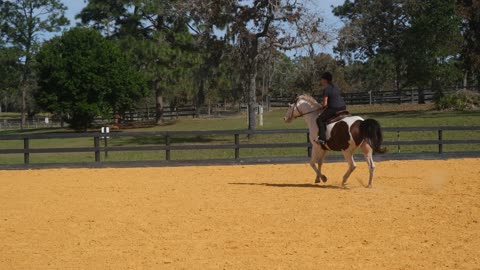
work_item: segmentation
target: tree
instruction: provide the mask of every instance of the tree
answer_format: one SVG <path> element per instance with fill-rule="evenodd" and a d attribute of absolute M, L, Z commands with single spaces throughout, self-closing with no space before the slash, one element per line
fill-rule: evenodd
<path fill-rule="evenodd" d="M 198 13 L 202 20 L 218 27 L 226 30 L 227 39 L 233 47 L 231 59 L 235 59 L 237 65 L 236 69 L 240 74 L 248 106 L 248 129 L 256 130 L 256 120 L 257 102 L 256 98 L 258 67 L 259 58 L 261 51 L 278 49 L 286 50 L 308 46 L 312 44 L 323 43 L 326 39 L 326 33 L 321 28 L 322 19 L 316 14 L 310 16 L 307 9 L 300 2 L 292 0 L 257 0 L 253 1 L 229 0 L 194 0 L 189 3 L 199 9 Z"/>
<path fill-rule="evenodd" d="M 6 43 L 12 47 L 16 47 L 20 50 L 23 63 L 23 67 L 20 85 L 22 96 L 22 104 L 21 108 L 22 116 L 22 130 L 25 124 L 27 109 L 27 100 L 28 92 L 34 84 L 32 81 L 32 60 L 38 48 L 42 34 L 48 32 L 59 32 L 62 26 L 68 25 L 68 21 L 64 15 L 66 8 L 59 0 L 15 0 L 3 1 L 0 1 L 0 17 L 2 21 L 1 28 Z"/>
<path fill-rule="evenodd" d="M 328 71 L 333 74 L 334 82 L 344 92 L 351 90 L 349 85 L 345 80 L 345 74 L 342 61 L 338 61 L 328 54 L 322 53 L 314 55 L 299 57 L 296 60 L 296 64 L 294 88 L 299 92 L 305 92 L 310 93 L 313 95 L 319 95 L 323 93 L 323 87 L 321 84 L 321 76 L 324 72 Z"/>
<path fill-rule="evenodd" d="M 406 86 L 419 88 L 420 102 L 423 103 L 423 88 L 427 86 L 435 87 L 446 82 L 440 76 L 447 69 L 451 69 L 449 73 L 456 73 L 451 61 L 458 55 L 461 38 L 460 33 L 460 19 L 456 16 L 454 2 L 447 0 L 408 1 L 404 0 L 387 1 L 379 0 L 361 0 L 357 1 L 347 1 L 333 10 L 335 14 L 345 20 L 346 26 L 341 30 L 339 43 L 336 49 L 348 61 L 354 60 L 367 61 L 378 58 L 371 63 L 384 63 L 383 68 L 375 66 L 375 70 L 385 71 L 385 77 L 389 77 L 391 73 L 395 74 L 394 80 L 396 89 L 399 93 L 402 87 Z M 390 66 L 394 70 L 389 70 Z"/>
<path fill-rule="evenodd" d="M 462 17 L 462 23 L 461 32 L 463 36 L 462 52 L 463 68 L 465 73 L 464 86 L 468 84 L 468 76 L 470 73 L 474 79 L 476 76 L 478 90 L 480 91 L 480 19 L 480 1 L 470 0 L 457 0 L 456 2 L 458 15 Z"/>
<path fill-rule="evenodd" d="M 187 26 L 187 19 L 183 10 L 179 8 L 179 1 L 172 0 L 164 1 L 131 0 L 111 1 L 90 0 L 87 6 L 79 15 L 83 23 L 91 24 L 95 27 L 104 31 L 113 39 L 118 40 L 125 51 L 131 55 L 137 68 L 148 75 L 151 87 L 155 94 L 156 112 L 156 121 L 159 125 L 163 121 L 164 96 L 174 96 L 176 91 L 183 90 L 179 88 L 187 83 L 185 78 L 191 75 L 191 68 L 198 65 L 198 60 L 192 52 L 194 51 L 193 44 L 194 40 Z"/>
<path fill-rule="evenodd" d="M 260 84 L 261 90 L 256 92 L 261 92 L 262 97 L 273 94 L 282 96 L 291 92 L 295 78 L 295 65 L 291 58 L 282 52 L 277 50 L 269 50 L 260 56 L 259 66 L 258 68 L 260 77 L 258 83 Z M 303 90 L 307 92 L 307 89 Z"/>
<path fill-rule="evenodd" d="M 397 81 L 398 76 L 396 73 L 395 59 L 391 55 L 385 54 L 379 54 L 363 62 L 356 62 L 358 68 L 352 73 L 350 74 L 349 78 L 351 81 L 354 77 L 358 77 L 361 81 L 360 88 L 359 90 L 370 91 L 378 91 L 394 89 L 399 86 L 398 79 Z"/>
<path fill-rule="evenodd" d="M 455 3 L 449 0 L 427 0 L 415 2 L 409 6 L 410 20 L 410 26 L 405 33 L 405 48 L 408 84 L 419 88 L 419 102 L 424 104 L 424 98 L 423 89 L 429 86 L 437 91 L 441 91 L 441 84 L 450 84 L 445 73 L 455 74 L 460 75 L 454 81 L 458 81 L 461 77 L 457 68 L 451 64 L 460 52 L 461 43 L 460 24 L 460 18 L 456 16 Z"/>
<path fill-rule="evenodd" d="M 215 78 L 222 59 L 227 58 L 237 63 L 236 70 L 242 77 L 243 86 L 249 105 L 250 130 L 255 128 L 257 65 L 261 51 L 274 50 L 274 48 L 285 50 L 314 44 L 325 40 L 325 34 L 320 29 L 321 20 L 314 16 L 309 16 L 305 7 L 294 0 L 271 1 L 267 0 L 259 0 L 251 2 L 223 0 L 193 1 L 179 1 L 175 0 L 161 1 L 143 1 L 125 0 L 108 2 L 96 0 L 91 0 L 79 16 L 85 23 L 111 33 L 111 37 L 129 41 L 124 44 L 137 54 L 138 67 L 150 74 L 157 101 L 157 123 L 161 122 L 163 97 L 169 90 L 171 95 L 181 90 L 170 91 L 181 85 L 188 84 L 188 76 L 192 77 L 191 83 L 197 86 L 195 97 L 197 105 L 201 105 L 206 96 L 210 96 L 208 86 L 213 90 L 219 85 Z M 219 38 L 216 34 L 224 32 L 226 38 Z M 263 44 L 261 50 L 259 43 Z M 228 56 L 223 52 L 229 52 Z"/>
<path fill-rule="evenodd" d="M 14 95 L 13 91 L 19 85 L 22 66 L 19 60 L 20 58 L 20 52 L 16 48 L 12 48 L 0 47 L 0 112 L 2 112 L 2 103 L 3 105 L 3 110 L 7 110 L 9 105 L 13 102 L 12 98 Z"/>
<path fill-rule="evenodd" d="M 134 104 L 145 94 L 146 84 L 143 75 L 133 69 L 119 47 L 112 42 L 107 40 L 94 30 L 79 28 L 74 28 L 63 35 L 48 42 L 42 47 L 37 57 L 38 64 L 39 90 L 36 97 L 37 102 L 44 110 L 64 116 L 73 129 L 86 131 L 97 115 L 108 116 L 112 111 L 115 116 L 133 108 Z"/>
<path fill-rule="evenodd" d="M 118 32 L 121 24 L 120 19 L 127 11 L 127 4 L 129 4 L 129 1 L 101 1 L 91 0 L 88 4 L 81 12 L 77 17 L 81 19 L 84 23 L 87 22 L 92 22 L 92 27 L 100 31 L 108 37 L 110 37 Z"/>
<path fill-rule="evenodd" d="M 396 85 L 395 86 L 397 93 L 401 91 L 401 83 L 405 74 L 405 59 L 406 55 L 404 50 L 405 42 L 403 34 L 409 25 L 409 18 L 405 8 L 405 1 L 401 0 L 388 1 L 376 0 L 372 1 L 368 0 L 362 0 L 354 1 L 346 0 L 344 4 L 333 9 L 334 14 L 345 21 L 345 27 L 340 31 L 338 44 L 336 50 L 345 58 L 350 61 L 358 60 L 365 61 L 378 55 L 389 56 L 393 60 Z"/>
<path fill-rule="evenodd" d="M 198 6 L 187 2 L 180 6 L 184 12 L 190 19 L 186 24 L 194 34 L 195 42 L 195 51 L 199 60 L 199 64 L 194 72 L 194 79 L 197 86 L 195 98 L 196 112 L 199 116 L 200 108 L 208 98 L 209 110 L 210 113 L 211 102 L 212 96 L 227 96 L 216 92 L 214 87 L 221 85 L 224 87 L 226 81 L 220 65 L 225 58 L 225 52 L 227 48 L 226 40 L 215 33 L 214 29 L 215 23 L 219 25 L 224 26 L 221 13 L 218 13 L 215 20 L 208 20 L 203 17 L 203 5 Z"/>

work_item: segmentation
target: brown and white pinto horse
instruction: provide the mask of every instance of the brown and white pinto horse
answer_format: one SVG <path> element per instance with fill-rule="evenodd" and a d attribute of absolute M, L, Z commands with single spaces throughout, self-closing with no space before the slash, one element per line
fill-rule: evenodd
<path fill-rule="evenodd" d="M 360 147 L 369 166 L 369 181 L 368 186 L 370 189 L 373 185 L 373 176 L 375 168 L 373 157 L 373 153 L 385 153 L 385 149 L 381 147 L 383 137 L 380 125 L 376 120 L 370 119 L 365 120 L 357 116 L 349 116 L 327 125 L 327 144 L 323 147 L 314 142 L 319 130 L 316 121 L 322 109 L 321 105 L 312 97 L 308 95 L 301 95 L 295 99 L 294 103 L 290 105 L 283 120 L 288 123 L 297 118 L 303 116 L 308 126 L 310 135 L 310 141 L 312 144 L 312 155 L 310 163 L 311 167 L 315 170 L 317 176 L 314 183 L 327 182 L 327 177 L 321 173 L 322 164 L 328 150 L 341 151 L 349 165 L 349 167 L 343 178 L 342 186 L 345 186 L 350 176 L 355 169 L 356 165 L 353 155 L 355 150 Z"/>

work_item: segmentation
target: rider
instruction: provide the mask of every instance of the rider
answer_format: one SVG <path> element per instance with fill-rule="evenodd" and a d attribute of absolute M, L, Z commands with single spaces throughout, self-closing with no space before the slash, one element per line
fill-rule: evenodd
<path fill-rule="evenodd" d="M 327 126 L 326 121 L 336 116 L 337 112 L 346 110 L 346 104 L 344 100 L 340 94 L 340 90 L 332 83 L 333 77 L 330 72 L 325 72 L 321 78 L 322 85 L 325 87 L 322 99 L 319 103 L 321 104 L 324 110 L 317 119 L 317 124 L 319 128 L 319 133 L 317 138 L 315 141 L 319 144 L 323 145 L 326 144 L 326 130 Z"/>

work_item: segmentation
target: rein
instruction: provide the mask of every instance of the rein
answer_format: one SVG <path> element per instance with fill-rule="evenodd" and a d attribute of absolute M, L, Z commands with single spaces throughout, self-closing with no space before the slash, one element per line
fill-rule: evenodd
<path fill-rule="evenodd" d="M 296 119 L 300 117 L 302 117 L 306 115 L 314 113 L 322 110 L 324 108 L 320 107 L 319 109 L 314 110 L 304 113 L 302 113 L 299 109 L 297 104 L 298 102 L 298 98 L 297 98 L 294 103 L 294 107 L 292 111 L 292 118 Z M 295 117 L 296 116 L 293 116 L 295 109 L 299 112 L 299 115 Z"/>

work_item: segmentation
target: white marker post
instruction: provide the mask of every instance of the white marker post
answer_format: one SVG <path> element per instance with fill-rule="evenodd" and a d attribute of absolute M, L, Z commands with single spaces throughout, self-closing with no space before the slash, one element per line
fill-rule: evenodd
<path fill-rule="evenodd" d="M 108 142 L 109 136 L 105 136 L 101 138 L 105 139 L 104 140 L 105 154 L 105 158 L 108 158 L 108 152 L 107 148 L 108 146 Z M 104 134 L 109 134 L 110 132 L 110 128 L 108 127 L 102 127 L 101 129 L 101 133 Z"/>

